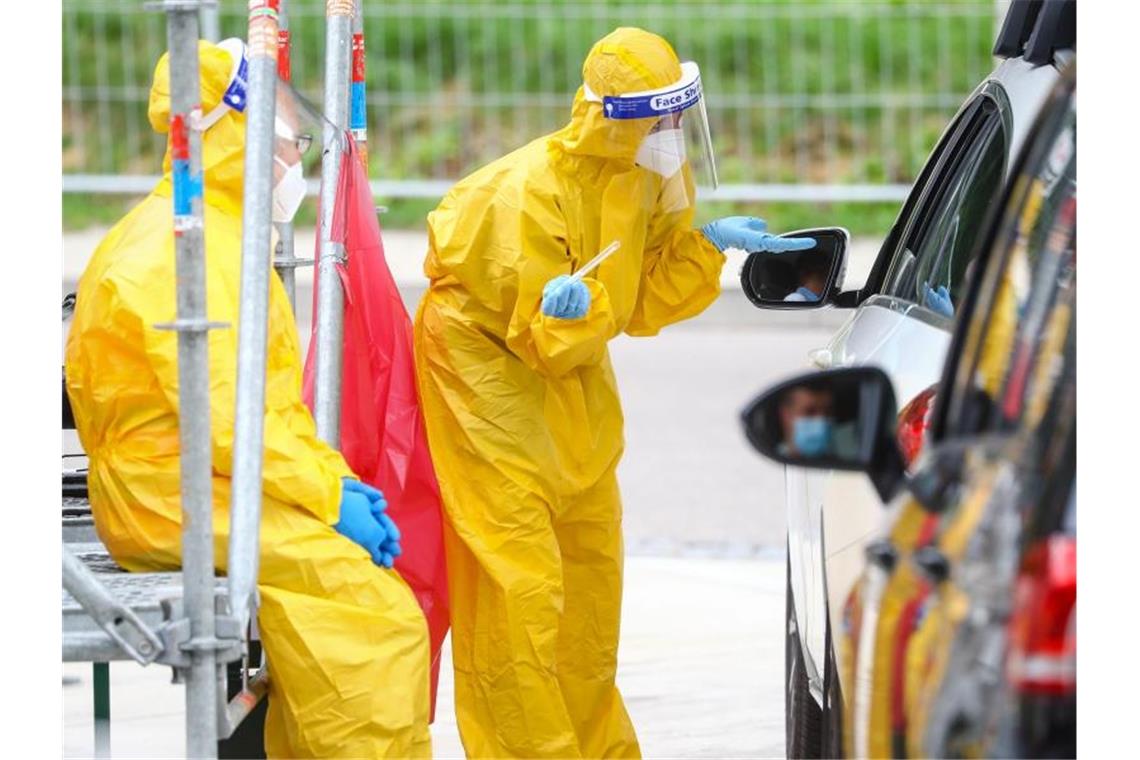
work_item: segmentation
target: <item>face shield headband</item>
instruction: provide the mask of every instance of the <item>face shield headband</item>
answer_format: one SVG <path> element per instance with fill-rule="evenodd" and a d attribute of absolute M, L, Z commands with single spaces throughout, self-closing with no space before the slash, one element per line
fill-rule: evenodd
<path fill-rule="evenodd" d="M 654 90 L 609 96 L 599 96 L 584 84 L 583 88 L 585 100 L 602 104 L 605 118 L 618 120 L 637 119 L 658 119 L 647 137 L 649 148 L 660 155 L 647 167 L 667 176 L 666 172 L 674 173 L 686 159 L 703 169 L 710 187 L 717 188 L 718 181 L 699 69 L 695 62 L 681 63 L 682 76 L 678 82 Z M 678 127 L 684 128 L 684 139 L 669 139 L 668 133 Z M 645 151 L 639 151 L 639 164 L 650 154 Z"/>
<path fill-rule="evenodd" d="M 204 132 L 219 121 L 225 114 L 227 109 L 244 113 L 248 97 L 248 60 L 245 43 L 240 38 L 227 38 L 216 45 L 229 53 L 233 61 L 233 65 L 229 84 L 220 101 L 211 111 L 203 115 L 199 123 L 199 129 Z"/>

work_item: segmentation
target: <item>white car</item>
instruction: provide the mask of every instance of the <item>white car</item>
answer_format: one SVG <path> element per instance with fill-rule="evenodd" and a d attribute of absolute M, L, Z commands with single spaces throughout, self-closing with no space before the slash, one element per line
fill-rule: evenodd
<path fill-rule="evenodd" d="M 951 337 L 955 302 L 962 296 L 987 215 L 999 201 L 1022 142 L 1075 45 L 1075 23 L 1055 11 L 1066 3 L 1012 3 L 993 52 L 1004 59 L 966 100 L 938 142 L 915 183 L 862 288 L 846 292 L 841 289 L 846 256 L 846 231 L 836 229 L 794 232 L 788 236 L 816 235 L 822 249 L 830 249 L 827 279 L 817 298 L 785 300 L 807 277 L 787 255 L 778 264 L 770 253 L 751 254 L 740 277 L 746 294 L 759 308 L 849 308 L 853 313 L 829 342 L 809 354 L 814 366 L 824 368 L 860 365 L 878 366 L 889 375 L 900 403 L 899 434 L 901 447 L 913 457 L 921 445 L 927 415 Z M 846 685 L 839 683 L 830 631 L 837 630 L 844 600 L 862 568 L 864 542 L 874 536 L 883 516 L 882 502 L 865 477 L 851 473 L 786 469 L 788 571 L 787 599 L 786 694 L 787 753 L 789 757 L 842 756 L 840 696 Z"/>

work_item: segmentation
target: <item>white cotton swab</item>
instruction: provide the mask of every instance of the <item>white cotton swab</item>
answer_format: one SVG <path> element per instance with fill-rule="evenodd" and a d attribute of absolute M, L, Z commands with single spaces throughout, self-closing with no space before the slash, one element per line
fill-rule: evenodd
<path fill-rule="evenodd" d="M 595 269 L 604 261 L 620 248 L 620 240 L 615 240 L 582 267 L 570 276 L 570 281 L 581 281 L 585 275 Z"/>

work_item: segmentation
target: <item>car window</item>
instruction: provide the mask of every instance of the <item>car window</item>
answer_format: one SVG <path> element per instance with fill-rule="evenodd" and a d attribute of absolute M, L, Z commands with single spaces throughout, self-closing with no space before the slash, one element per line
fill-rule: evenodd
<path fill-rule="evenodd" d="M 1051 426 L 1050 419 L 1056 420 L 1058 382 L 1075 382 L 1076 206 L 1076 114 L 1071 102 L 1047 121 L 1032 149 L 1013 192 L 995 238 L 998 253 L 983 285 L 978 303 L 982 306 L 973 317 L 957 377 L 948 399 L 947 430 L 969 434 Z"/>
<path fill-rule="evenodd" d="M 952 317 L 965 290 L 965 281 L 987 211 L 1000 197 L 1007 149 L 1004 128 L 996 105 L 985 98 L 970 117 L 952 154 L 932 182 L 931 188 L 902 245 L 892 261 L 884 282 L 883 293 L 918 304 L 946 317 Z"/>

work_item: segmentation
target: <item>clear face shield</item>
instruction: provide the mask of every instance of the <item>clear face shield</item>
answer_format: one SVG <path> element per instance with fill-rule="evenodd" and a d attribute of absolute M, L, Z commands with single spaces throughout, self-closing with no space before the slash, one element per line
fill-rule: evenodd
<path fill-rule="evenodd" d="M 670 181 L 684 182 L 683 169 L 687 163 L 693 175 L 702 179 L 715 189 L 718 181 L 699 69 L 695 62 L 685 62 L 681 64 L 682 76 L 676 83 L 655 90 L 602 97 L 596 95 L 586 85 L 585 98 L 590 101 L 602 103 L 606 119 L 653 119 L 654 123 L 638 148 L 636 163 Z"/>
<path fill-rule="evenodd" d="M 274 124 L 274 181 L 272 213 L 274 222 L 283 223 L 291 221 L 305 196 L 307 184 L 304 178 L 303 159 L 317 154 L 311 147 L 320 141 L 325 120 L 318 110 L 289 84 L 278 81 L 276 108 Z"/>
<path fill-rule="evenodd" d="M 278 81 L 276 90 L 272 217 L 274 222 L 283 223 L 291 221 L 305 196 L 307 187 L 304 177 L 303 158 L 313 155 L 310 148 L 321 139 L 326 121 L 317 108 L 306 99 L 287 82 Z M 218 43 L 219 47 L 227 51 L 234 62 L 229 84 L 219 104 L 201 118 L 200 129 L 204 132 L 214 125 L 229 111 L 244 112 L 248 96 L 248 60 L 245 43 L 240 38 L 229 38 Z"/>

